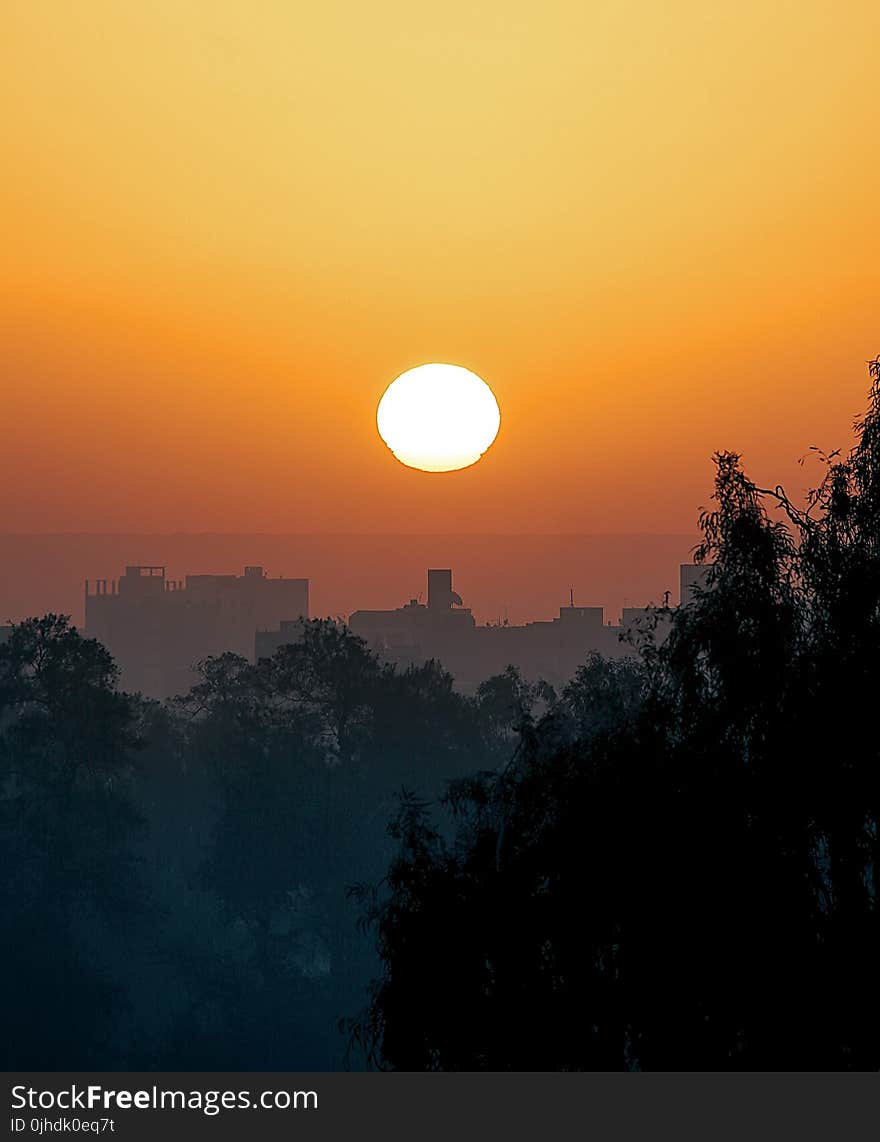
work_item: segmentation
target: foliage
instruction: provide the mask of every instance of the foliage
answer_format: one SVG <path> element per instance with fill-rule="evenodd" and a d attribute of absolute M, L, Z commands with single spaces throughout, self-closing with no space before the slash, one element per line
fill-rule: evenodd
<path fill-rule="evenodd" d="M 714 503 L 701 519 L 706 582 L 688 606 L 662 610 L 620 661 L 590 656 L 559 693 L 509 668 L 465 697 L 437 661 L 400 671 L 381 662 L 343 625 L 327 620 L 303 624 L 301 639 L 256 664 L 229 654 L 206 660 L 190 694 L 165 704 L 122 693 L 108 652 L 54 614 L 18 624 L 0 650 L 0 845 L 6 1064 L 9 1069 L 333 1069 L 345 1047 L 337 1019 L 368 1002 L 359 1017 L 344 1020 L 352 1063 L 402 1069 L 877 1069 L 880 750 L 871 720 L 880 660 L 880 360 L 871 363 L 870 403 L 851 454 L 819 453 L 824 478 L 801 506 L 779 488 L 759 489 L 732 452 L 717 455 Z"/>
<path fill-rule="evenodd" d="M 46 1070 L 77 1057 L 83 1064 L 99 1056 L 105 1044 L 116 994 L 93 943 L 100 932 L 112 941 L 112 929 L 124 925 L 139 903 L 127 841 L 139 822 L 126 792 L 131 782 L 132 712 L 129 700 L 115 690 L 115 666 L 101 645 L 83 638 L 61 616 L 49 615 L 17 625 L 0 653 L 0 858 L 4 872 L 0 901 L 6 925 L 16 935 L 8 941 L 3 974 L 6 1058 Z"/>
<path fill-rule="evenodd" d="M 667 636 L 643 647 L 639 665 L 591 660 L 537 724 L 523 723 L 511 765 L 458 783 L 445 801 L 458 829 L 449 841 L 423 808 L 405 801 L 391 831 L 400 846 L 380 890 L 362 897 L 383 966 L 363 1015 L 349 1024 L 353 1040 L 376 1065 L 402 1069 L 878 1069 L 880 933 L 877 898 L 880 755 L 869 716 L 878 690 L 880 654 L 880 360 L 872 362 L 870 404 L 850 457 L 828 456 L 825 480 L 798 509 L 781 488 L 762 490 L 747 478 L 735 453 L 716 455 L 715 507 L 701 518 L 707 582 L 694 601 L 670 614 Z"/>

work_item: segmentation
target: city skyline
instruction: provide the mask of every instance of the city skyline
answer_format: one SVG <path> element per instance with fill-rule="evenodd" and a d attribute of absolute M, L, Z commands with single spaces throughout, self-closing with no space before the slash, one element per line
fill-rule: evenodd
<path fill-rule="evenodd" d="M 120 577 L 85 580 L 85 635 L 104 645 L 119 665 L 121 687 L 160 699 L 186 693 L 200 678 L 199 662 L 230 652 L 252 663 L 273 656 L 283 645 L 301 641 L 304 623 L 314 617 L 309 609 L 310 580 L 301 578 L 270 577 L 261 565 L 245 565 L 243 575 L 189 574 L 182 579 L 169 578 L 164 565 L 127 565 Z M 380 660 L 405 669 L 435 660 L 451 673 L 459 689 L 473 693 L 481 683 L 513 666 L 526 679 L 564 686 L 593 653 L 614 659 L 637 655 L 637 638 L 655 628 L 649 612 L 670 605 L 672 592 L 638 606 L 624 607 L 617 621 L 606 617 L 604 607 L 575 605 L 574 590 L 555 616 L 512 625 L 507 619 L 479 623 L 453 586 L 453 569 L 428 568 L 426 589 L 395 608 L 375 610 L 359 608 L 335 620 L 348 627 Z M 696 584 L 704 582 L 704 568 L 691 563 L 679 566 L 677 602 L 689 603 Z"/>
<path fill-rule="evenodd" d="M 307 577 L 312 583 L 311 610 L 316 615 L 347 615 L 356 608 L 393 608 L 422 591 L 425 567 L 450 565 L 478 620 L 522 623 L 548 617 L 574 593 L 579 604 L 603 606 L 612 617 L 624 607 L 662 598 L 666 590 L 677 593 L 676 567 L 690 560 L 699 535 L 550 536 L 416 535 L 412 536 L 196 535 L 20 536 L 0 535 L 0 563 L 7 569 L 0 590 L 0 620 L 17 619 L 50 610 L 71 615 L 80 624 L 84 621 L 82 581 L 117 574 L 127 564 L 164 564 L 170 578 L 179 579 L 190 573 L 239 574 L 245 564 L 261 564 L 272 576 Z"/>

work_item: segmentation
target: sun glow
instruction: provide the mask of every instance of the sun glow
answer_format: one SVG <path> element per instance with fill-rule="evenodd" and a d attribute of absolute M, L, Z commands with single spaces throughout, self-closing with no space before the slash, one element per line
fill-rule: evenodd
<path fill-rule="evenodd" d="M 446 472 L 465 468 L 477 462 L 495 440 L 500 426 L 499 406 L 489 386 L 475 374 L 460 366 L 432 362 L 409 370 L 396 378 L 387 388 L 378 406 L 377 423 L 379 434 L 397 459 L 406 466 L 429 472 Z"/>

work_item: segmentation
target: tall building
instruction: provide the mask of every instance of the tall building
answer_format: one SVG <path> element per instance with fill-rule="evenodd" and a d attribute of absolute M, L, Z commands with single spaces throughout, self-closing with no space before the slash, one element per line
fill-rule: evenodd
<path fill-rule="evenodd" d="M 122 687 L 157 698 L 185 692 L 197 681 L 192 668 L 199 660 L 228 651 L 252 659 L 256 630 L 309 616 L 309 580 L 268 577 L 261 566 L 246 566 L 243 575 L 188 575 L 183 581 L 166 578 L 165 566 L 131 565 L 119 579 L 87 581 L 85 587 L 86 634 L 105 644 L 120 666 Z"/>

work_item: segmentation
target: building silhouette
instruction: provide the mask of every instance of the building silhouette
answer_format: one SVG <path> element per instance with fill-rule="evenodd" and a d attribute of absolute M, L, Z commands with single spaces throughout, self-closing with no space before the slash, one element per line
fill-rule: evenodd
<path fill-rule="evenodd" d="M 428 573 L 428 592 L 426 605 L 413 598 L 402 607 L 391 610 L 357 610 L 349 618 L 349 628 L 384 658 L 403 666 L 420 663 L 432 658 L 438 658 L 452 671 L 451 663 L 466 665 L 463 660 L 472 649 L 476 622 L 470 609 L 463 606 L 461 598 L 452 588 L 452 572 L 448 569 L 430 569 Z M 460 672 L 453 670 L 458 679 Z"/>
<path fill-rule="evenodd" d="M 85 581 L 85 633 L 103 643 L 120 666 L 122 687 L 154 697 L 165 697 L 186 691 L 197 681 L 192 669 L 199 660 L 228 651 L 252 659 L 256 630 L 309 616 L 309 580 L 268 577 L 261 566 L 246 566 L 243 575 L 187 575 L 184 581 L 166 578 L 165 566 L 130 565 L 119 579 Z"/>
<path fill-rule="evenodd" d="M 403 606 L 392 610 L 361 610 L 351 613 L 349 627 L 385 660 L 404 667 L 436 659 L 452 673 L 460 690 L 473 691 L 480 682 L 515 665 L 527 679 L 545 679 L 558 687 L 565 684 L 592 652 L 614 659 L 636 653 L 635 644 L 652 630 L 662 640 L 669 617 L 659 607 L 625 608 L 618 624 L 605 623 L 602 606 L 575 606 L 573 599 L 551 620 L 530 622 L 522 625 L 494 624 L 479 625 L 452 588 L 452 572 L 448 569 L 429 569 L 427 605 L 413 599 Z M 704 569 L 683 565 L 680 571 L 682 596 L 691 597 L 693 584 L 704 574 Z"/>
<path fill-rule="evenodd" d="M 130 565 L 119 579 L 86 581 L 86 634 L 103 642 L 120 666 L 122 687 L 158 698 L 185 692 L 197 681 L 193 668 L 200 660 L 229 651 L 253 661 L 271 657 L 282 646 L 300 641 L 309 612 L 309 581 L 305 579 L 269 579 L 261 566 L 246 566 L 243 575 L 188 575 L 183 581 L 168 579 L 164 566 Z M 436 659 L 452 674 L 459 690 L 472 693 L 482 681 L 514 665 L 528 680 L 542 679 L 562 687 L 593 652 L 612 659 L 636 654 L 638 643 L 646 637 L 663 638 L 669 621 L 668 591 L 661 606 L 624 607 L 618 623 L 605 622 L 603 607 L 575 605 L 573 595 L 553 619 L 511 626 L 506 622 L 479 624 L 454 588 L 451 568 L 430 568 L 427 573 L 427 601 L 412 597 L 404 606 L 385 610 L 354 610 L 348 625 L 383 660 L 404 668 Z M 686 606 L 706 580 L 705 566 L 680 565 L 680 598 Z"/>

